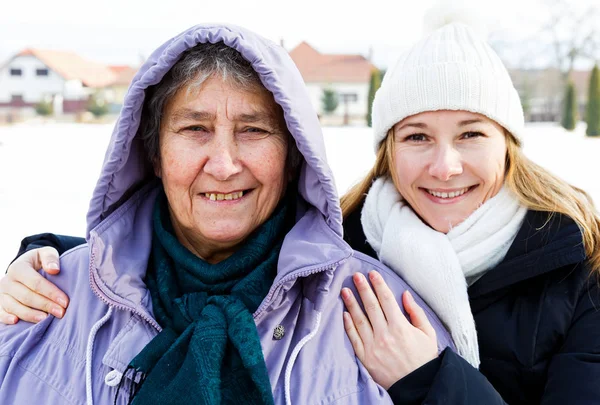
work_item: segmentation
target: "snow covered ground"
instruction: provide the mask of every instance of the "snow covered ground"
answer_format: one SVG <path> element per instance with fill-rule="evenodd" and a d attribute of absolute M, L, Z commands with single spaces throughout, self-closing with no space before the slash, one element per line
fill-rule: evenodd
<path fill-rule="evenodd" d="M 50 231 L 66 234 L 83 235 L 85 230 L 85 217 L 89 200 L 97 178 L 113 125 L 50 124 L 28 124 L 0 127 L 0 274 L 14 255 L 21 239 L 28 234 Z M 535 161 L 571 183 L 584 189 L 600 204 L 600 139 L 584 137 L 584 127 L 580 127 L 573 133 L 568 133 L 553 124 L 536 124 L 527 126 L 525 137 L 525 152 Z M 372 140 L 369 128 L 325 128 L 324 132 L 329 161 L 337 181 L 338 192 L 342 193 L 365 174 L 373 163 Z"/>

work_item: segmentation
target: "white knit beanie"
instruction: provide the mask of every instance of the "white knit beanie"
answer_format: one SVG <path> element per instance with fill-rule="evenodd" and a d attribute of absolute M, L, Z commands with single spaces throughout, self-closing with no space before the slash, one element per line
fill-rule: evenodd
<path fill-rule="evenodd" d="M 484 115 L 501 125 L 517 138 L 521 139 L 524 122 L 523 111 L 519 96 L 504 65 L 498 56 L 485 41 L 478 37 L 470 27 L 461 23 L 451 23 L 436 30 L 420 41 L 400 57 L 396 64 L 387 71 L 373 102 L 373 124 L 376 152 L 390 128 L 405 118 L 422 112 L 441 110 L 464 110 Z"/>

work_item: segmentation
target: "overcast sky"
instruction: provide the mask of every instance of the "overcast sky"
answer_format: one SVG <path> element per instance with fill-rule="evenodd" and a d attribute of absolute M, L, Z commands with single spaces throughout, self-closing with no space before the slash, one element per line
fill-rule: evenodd
<path fill-rule="evenodd" d="M 165 1 L 131 0 L 4 0 L 0 6 L 0 62 L 26 47 L 35 47 L 73 50 L 91 59 L 114 64 L 135 64 L 167 39 L 195 24 L 206 22 L 226 22 L 244 26 L 278 42 L 282 40 L 288 50 L 304 39 L 321 52 L 367 54 L 372 46 L 374 62 L 381 67 L 389 66 L 400 52 L 423 35 L 426 15 L 464 10 L 465 19 L 484 28 L 510 58 L 512 48 L 524 38 L 534 38 L 547 14 L 542 0 L 447 0 L 396 1 L 392 0 L 304 0 L 300 1 L 272 0 L 169 0 Z M 597 0 L 572 0 L 573 8 Z"/>

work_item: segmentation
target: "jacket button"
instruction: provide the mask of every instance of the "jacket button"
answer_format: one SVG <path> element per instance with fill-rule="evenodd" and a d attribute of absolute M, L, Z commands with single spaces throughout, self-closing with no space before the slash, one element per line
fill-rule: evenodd
<path fill-rule="evenodd" d="M 277 340 L 281 340 L 284 337 L 285 333 L 285 329 L 283 325 L 279 325 L 274 329 L 273 338 L 273 339 Z"/>

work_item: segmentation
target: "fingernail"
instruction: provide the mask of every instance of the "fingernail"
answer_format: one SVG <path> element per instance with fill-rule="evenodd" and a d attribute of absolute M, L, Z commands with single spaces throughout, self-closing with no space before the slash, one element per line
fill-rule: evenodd
<path fill-rule="evenodd" d="M 58 263 L 54 262 L 51 262 L 47 264 L 48 270 L 58 270 L 59 268 L 59 267 Z"/>
<path fill-rule="evenodd" d="M 364 275 L 360 273 L 356 273 L 354 279 L 355 282 L 358 283 L 363 282 L 365 279 Z"/>
<path fill-rule="evenodd" d="M 35 316 L 35 320 L 38 322 L 40 322 L 44 320 L 45 318 L 46 320 L 47 315 L 39 314 Z"/>
<path fill-rule="evenodd" d="M 369 272 L 369 276 L 371 280 L 377 280 L 379 275 L 375 270 L 373 270 Z"/>
<path fill-rule="evenodd" d="M 406 290 L 407 298 L 408 296 L 409 300 L 413 301 L 414 303 L 414 299 L 412 295 L 409 290 Z"/>
<path fill-rule="evenodd" d="M 349 296 L 349 290 L 347 288 L 343 288 L 341 291 L 341 294 L 343 299 L 347 299 Z"/>
<path fill-rule="evenodd" d="M 56 302 L 64 308 L 68 307 L 67 306 L 67 301 L 63 298 L 58 298 Z"/>
<path fill-rule="evenodd" d="M 63 314 L 63 310 L 57 307 L 53 307 L 51 311 L 51 312 L 54 316 L 58 318 L 62 318 Z"/>

